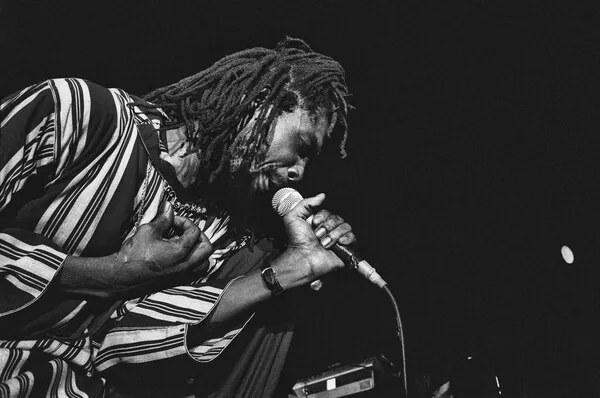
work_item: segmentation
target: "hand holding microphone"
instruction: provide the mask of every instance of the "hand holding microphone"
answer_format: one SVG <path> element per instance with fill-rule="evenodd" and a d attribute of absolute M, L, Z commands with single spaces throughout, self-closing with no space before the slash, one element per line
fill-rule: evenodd
<path fill-rule="evenodd" d="M 285 212 L 281 213 L 287 236 L 287 246 L 286 253 L 296 260 L 292 266 L 297 267 L 305 275 L 309 283 L 334 270 L 342 268 L 344 264 L 334 253 L 324 247 L 321 242 L 327 237 L 323 235 L 321 240 L 317 237 L 312 227 L 313 214 L 322 204 L 325 198 L 324 193 L 311 198 L 295 200 L 292 206 L 286 208 Z M 340 224 L 344 224 L 340 218 L 330 220 L 331 231 L 335 230 Z M 342 230 L 348 232 L 352 229 L 346 224 Z M 355 238 L 352 233 L 347 239 L 354 242 Z M 274 200 L 279 197 L 276 193 Z"/>
<path fill-rule="evenodd" d="M 380 288 L 384 287 L 386 283 L 376 271 L 352 249 L 348 246 L 357 240 L 351 230 L 351 227 L 338 216 L 332 214 L 325 210 L 322 210 L 313 215 L 313 211 L 321 205 L 325 196 L 321 194 L 313 198 L 305 199 L 293 188 L 282 188 L 273 195 L 272 205 L 274 210 L 283 217 L 288 233 L 290 247 L 304 248 L 312 252 L 319 252 L 319 247 L 326 250 L 323 254 L 322 265 L 318 259 L 312 266 L 314 275 L 317 277 L 330 271 L 327 267 L 333 264 L 338 268 L 345 264 L 354 269 Z M 306 223 L 315 228 L 314 234 Z M 320 243 L 314 238 L 320 239 Z"/>
<path fill-rule="evenodd" d="M 312 198 L 305 199 L 295 190 L 291 188 L 282 188 L 273 195 L 272 205 L 274 210 L 283 217 L 289 239 L 289 245 L 300 247 L 306 244 L 306 256 L 311 258 L 308 263 L 313 263 L 313 275 L 312 282 L 317 282 L 319 276 L 333 270 L 332 263 L 336 268 L 341 263 L 351 267 L 374 284 L 383 289 L 392 301 L 396 315 L 397 335 L 400 340 L 402 349 L 402 375 L 404 383 L 404 396 L 408 396 L 404 342 L 401 318 L 396 301 L 387 284 L 375 270 L 352 249 L 348 245 L 355 242 L 355 238 L 348 224 L 340 218 L 322 210 L 313 215 L 313 211 L 322 204 L 324 197 L 323 193 Z M 324 251 L 332 256 L 320 258 L 313 255 Z M 325 235 L 320 231 L 322 227 L 327 231 Z M 325 240 L 324 236 L 329 236 L 332 240 Z M 313 234 L 311 227 L 317 228 Z M 304 258 L 301 250 L 299 258 Z M 320 244 L 317 239 L 321 238 Z"/>

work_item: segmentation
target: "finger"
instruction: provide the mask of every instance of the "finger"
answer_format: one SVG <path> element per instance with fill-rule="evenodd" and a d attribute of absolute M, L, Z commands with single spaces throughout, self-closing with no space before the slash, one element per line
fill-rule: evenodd
<path fill-rule="evenodd" d="M 167 200 L 163 205 L 161 210 L 154 219 L 149 224 L 153 226 L 156 233 L 161 236 L 172 227 L 174 218 L 172 206 Z"/>
<path fill-rule="evenodd" d="M 339 238 L 338 243 L 347 246 L 356 244 L 357 240 L 356 235 L 352 232 L 351 232 L 344 235 Z"/>
<path fill-rule="evenodd" d="M 331 231 L 340 225 L 344 223 L 344 220 L 340 216 L 336 215 L 329 214 L 329 217 L 322 222 L 316 230 L 315 235 L 320 239 L 324 237 L 329 231 Z"/>
<path fill-rule="evenodd" d="M 342 217 L 338 215 L 332 214 L 325 221 L 321 223 L 321 227 L 323 227 L 329 231 L 330 231 L 336 228 L 340 225 L 344 223 L 344 221 Z"/>
<path fill-rule="evenodd" d="M 213 245 L 205 234 L 201 232 L 201 240 L 194 250 L 191 257 L 190 256 L 190 261 L 198 263 L 207 260 L 214 251 Z"/>
<path fill-rule="evenodd" d="M 321 209 L 320 211 L 315 214 L 312 221 L 312 225 L 313 227 L 317 227 L 324 221 L 328 218 L 329 218 L 331 214 L 328 210 L 324 209 Z"/>
<path fill-rule="evenodd" d="M 189 270 L 195 272 L 199 272 L 207 268 L 209 264 L 208 261 L 211 254 L 214 253 L 214 249 L 208 237 L 201 232 L 201 238 L 190 254 L 190 256 L 186 262 L 185 267 Z"/>
<path fill-rule="evenodd" d="M 325 194 L 321 193 L 321 194 L 308 198 L 304 199 L 298 203 L 295 207 L 288 212 L 285 217 L 291 217 L 300 218 L 304 220 L 308 219 L 317 209 L 321 206 L 325 199 Z"/>
<path fill-rule="evenodd" d="M 201 231 L 192 221 L 185 217 L 175 216 L 173 225 L 182 232 L 177 241 L 177 243 L 187 250 L 188 252 L 199 242 L 198 239 L 201 238 Z"/>
<path fill-rule="evenodd" d="M 327 236 L 326 236 L 321 240 L 321 244 L 326 248 L 328 248 L 337 243 L 340 238 L 344 235 L 350 233 L 352 229 L 348 223 L 343 223 L 332 230 L 328 232 Z"/>

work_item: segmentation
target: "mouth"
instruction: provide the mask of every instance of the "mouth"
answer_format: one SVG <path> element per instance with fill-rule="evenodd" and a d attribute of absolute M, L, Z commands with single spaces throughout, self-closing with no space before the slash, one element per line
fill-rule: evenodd
<path fill-rule="evenodd" d="M 259 192 L 264 194 L 273 193 L 279 189 L 289 185 L 289 181 L 278 173 L 279 168 L 276 163 L 267 163 L 269 164 L 264 164 L 251 172 L 254 176 L 252 185 L 255 192 Z"/>

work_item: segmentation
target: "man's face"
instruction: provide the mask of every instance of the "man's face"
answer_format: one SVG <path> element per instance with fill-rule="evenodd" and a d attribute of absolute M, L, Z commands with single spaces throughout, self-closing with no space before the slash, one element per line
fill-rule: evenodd
<path fill-rule="evenodd" d="M 316 157 L 320 152 L 328 127 L 328 119 L 323 111 L 311 112 L 297 107 L 292 111 L 283 113 L 274 120 L 273 135 L 264 160 L 260 164 L 256 165 L 254 171 L 247 175 L 246 184 L 237 184 L 230 186 L 231 190 L 227 198 L 229 211 L 233 221 L 249 227 L 256 231 L 273 231 L 274 226 L 280 224 L 279 218 L 272 209 L 270 203 L 273 195 L 279 188 L 296 185 L 303 179 L 305 169 L 310 159 Z M 246 128 L 250 131 L 251 122 Z"/>
<path fill-rule="evenodd" d="M 310 159 L 317 157 L 321 150 L 328 126 L 327 118 L 322 110 L 311 113 L 297 106 L 292 112 L 284 112 L 274 120 L 275 125 L 271 142 L 264 161 L 257 168 L 265 170 L 262 177 L 256 177 L 252 186 L 256 191 L 273 193 L 279 188 L 296 185 L 303 179 L 305 170 Z"/>

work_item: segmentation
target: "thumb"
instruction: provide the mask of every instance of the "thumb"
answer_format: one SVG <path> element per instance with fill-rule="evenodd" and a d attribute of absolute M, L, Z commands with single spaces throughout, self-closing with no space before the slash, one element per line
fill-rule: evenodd
<path fill-rule="evenodd" d="M 320 208 L 323 203 L 325 199 L 325 195 L 326 194 L 322 193 L 315 196 L 304 199 L 297 204 L 288 214 L 294 217 L 302 218 L 303 220 L 307 220 L 311 216 Z"/>
<path fill-rule="evenodd" d="M 150 224 L 154 227 L 157 233 L 161 236 L 173 226 L 174 216 L 172 206 L 170 202 L 166 201 L 154 219 Z"/>

